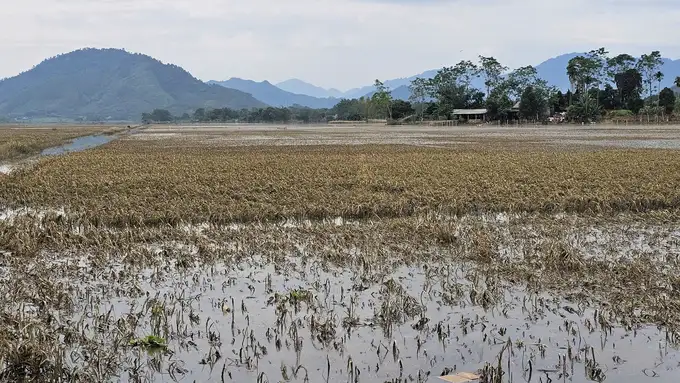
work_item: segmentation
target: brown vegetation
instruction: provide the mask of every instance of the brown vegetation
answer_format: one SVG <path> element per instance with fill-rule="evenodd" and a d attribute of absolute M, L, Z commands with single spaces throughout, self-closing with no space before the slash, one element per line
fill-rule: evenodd
<path fill-rule="evenodd" d="M 111 127 L 95 126 L 69 127 L 46 127 L 42 128 L 36 127 L 0 126 L 0 161 L 16 160 L 28 157 L 39 153 L 44 149 L 60 145 L 70 140 L 81 136 L 99 133 L 115 131 Z"/>
<path fill-rule="evenodd" d="M 119 378 L 132 381 L 184 380 L 193 381 L 360 381 L 425 382 L 429 376 L 480 368 L 483 382 L 506 382 L 510 373 L 515 379 L 601 381 L 608 375 L 650 376 L 676 373 L 680 333 L 680 232 L 677 227 L 680 211 L 680 152 L 661 150 L 562 150 L 510 145 L 489 145 L 448 149 L 385 145 L 229 148 L 192 141 L 140 141 L 119 140 L 100 148 L 41 160 L 35 165 L 5 176 L 0 183 L 0 371 L 0 382 L 20 381 L 87 382 Z"/>
<path fill-rule="evenodd" d="M 224 223 L 267 219 L 343 217 L 348 218 L 375 218 L 400 217 L 431 212 L 453 215 L 486 212 L 567 212 L 590 213 L 631 211 L 636 212 L 680 207 L 680 152 L 667 150 L 637 150 L 561 151 L 534 149 L 515 150 L 506 148 L 466 149 L 440 149 L 397 146 L 287 147 L 246 148 L 194 147 L 170 149 L 144 142 L 120 141 L 99 149 L 45 160 L 28 172 L 14 174 L 0 186 L 0 205 L 15 207 L 65 208 L 90 222 L 98 222 L 117 226 L 178 224 L 182 222 Z"/>

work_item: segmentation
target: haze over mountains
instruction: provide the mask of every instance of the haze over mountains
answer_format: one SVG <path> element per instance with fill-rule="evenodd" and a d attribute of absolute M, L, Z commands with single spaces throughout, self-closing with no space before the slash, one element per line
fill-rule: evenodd
<path fill-rule="evenodd" d="M 198 108 L 228 108 L 237 109 L 271 106 L 284 107 L 296 105 L 314 108 L 331 108 L 342 98 L 355 98 L 371 95 L 374 90 L 372 84 L 343 92 L 336 89 L 325 89 L 297 79 L 288 80 L 274 85 L 267 81 L 259 82 L 235 78 L 224 81 L 203 82 L 194 77 L 187 71 L 175 65 L 163 63 L 146 55 L 129 53 L 123 50 L 111 49 L 83 49 L 45 60 L 34 68 L 11 78 L 0 80 L 0 118 L 52 117 L 93 120 L 109 119 L 124 120 L 138 120 L 142 114 L 157 108 L 170 110 L 175 115 L 192 112 Z M 564 91 L 570 86 L 565 69 L 569 60 L 579 54 L 571 53 L 550 59 L 536 66 L 539 76 Z M 409 94 L 408 86 L 415 77 L 432 78 L 436 73 L 435 69 L 413 76 L 383 81 L 392 89 L 393 98 L 408 100 Z M 672 87 L 675 77 L 680 75 L 680 60 L 664 59 L 662 87 Z M 484 88 L 480 79 L 472 84 L 479 88 Z"/>
<path fill-rule="evenodd" d="M 250 94 L 257 99 L 271 106 L 286 107 L 297 105 L 313 108 L 330 108 L 339 102 L 340 99 L 334 98 L 323 98 L 302 94 L 291 93 L 271 84 L 268 81 L 258 82 L 236 78 L 232 78 L 226 81 L 209 81 L 208 83 L 242 91 Z"/>

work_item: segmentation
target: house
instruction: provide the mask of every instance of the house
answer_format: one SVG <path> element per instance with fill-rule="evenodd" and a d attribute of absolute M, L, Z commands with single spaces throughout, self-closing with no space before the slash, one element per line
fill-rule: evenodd
<path fill-rule="evenodd" d="M 452 116 L 456 119 L 467 121 L 469 122 L 474 121 L 486 121 L 486 115 L 488 111 L 487 109 L 453 109 Z"/>

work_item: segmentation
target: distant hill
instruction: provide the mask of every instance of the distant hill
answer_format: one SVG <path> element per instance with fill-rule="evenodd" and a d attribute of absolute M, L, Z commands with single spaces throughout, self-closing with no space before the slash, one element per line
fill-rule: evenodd
<path fill-rule="evenodd" d="M 114 49 L 83 49 L 46 60 L 32 69 L 17 76 L 0 81 L 0 115 L 12 117 L 57 117 L 70 118 L 138 120 L 143 112 L 148 112 L 156 108 L 169 109 L 174 115 L 189 112 L 199 107 L 229 107 L 239 109 L 265 106 L 248 93 L 237 90 L 206 84 L 176 65 L 166 64 L 147 56 Z"/>
<path fill-rule="evenodd" d="M 318 98 L 329 98 L 327 97 L 339 98 L 343 97 L 343 92 L 336 89 L 325 89 L 308 83 L 298 79 L 291 79 L 275 84 L 276 87 L 285 91 L 295 94 L 306 95 Z"/>
<path fill-rule="evenodd" d="M 296 94 L 285 91 L 273 85 L 267 81 L 259 82 L 237 78 L 232 78 L 226 81 L 210 81 L 209 84 L 215 84 L 249 93 L 259 100 L 271 106 L 286 107 L 291 106 L 295 104 L 312 108 L 331 108 L 340 101 L 338 99 L 330 98 L 318 98 L 300 94 Z"/>

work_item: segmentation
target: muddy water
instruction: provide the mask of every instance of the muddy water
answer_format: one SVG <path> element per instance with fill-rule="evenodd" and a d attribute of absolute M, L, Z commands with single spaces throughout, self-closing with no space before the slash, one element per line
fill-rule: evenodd
<path fill-rule="evenodd" d="M 140 298 L 123 298 L 112 293 L 99 307 L 104 314 L 113 306 L 113 318 L 120 318 L 146 307 L 163 308 L 148 316 L 134 334 L 139 337 L 154 334 L 169 340 L 167 352 L 148 354 L 137 349 L 128 349 L 128 364 L 155 366 L 144 374 L 151 381 L 167 381 L 170 373 L 179 381 L 258 381 L 287 381 L 334 382 L 439 381 L 436 377 L 447 371 L 476 371 L 489 364 L 503 367 L 503 381 L 582 382 L 601 381 L 631 383 L 643 381 L 678 382 L 680 355 L 667 341 L 664 332 L 654 327 L 622 328 L 605 314 L 564 297 L 531 294 L 520 287 L 489 285 L 477 278 L 465 264 L 403 266 L 386 275 L 375 275 L 367 264 L 359 271 L 335 268 L 299 257 L 289 257 L 272 264 L 254 258 L 249 262 L 183 271 L 150 270 L 129 289 L 139 289 Z M 94 293 L 103 292 L 108 281 L 90 290 Z M 127 374 L 122 381 L 131 381 L 135 376 Z"/>
<path fill-rule="evenodd" d="M 66 144 L 56 147 L 46 149 L 41 152 L 41 155 L 46 156 L 60 155 L 72 152 L 77 152 L 97 147 L 112 141 L 119 137 L 112 135 L 92 135 L 83 137 L 77 138 Z"/>

